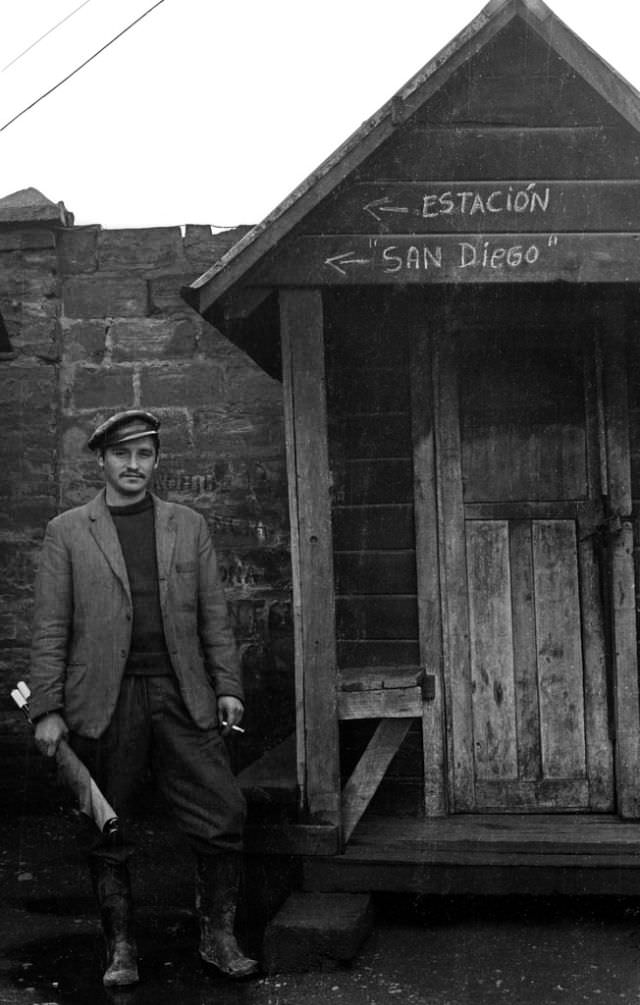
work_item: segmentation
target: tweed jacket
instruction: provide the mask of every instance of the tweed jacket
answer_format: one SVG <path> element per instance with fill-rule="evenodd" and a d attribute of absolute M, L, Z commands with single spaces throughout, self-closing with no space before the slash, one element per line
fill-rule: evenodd
<path fill-rule="evenodd" d="M 92 501 L 55 517 L 47 526 L 37 571 L 30 678 L 32 692 L 31 711 L 33 719 L 51 711 L 60 711 L 72 731 L 95 739 L 106 729 L 115 708 L 131 642 L 133 608 L 127 572 L 116 529 L 101 491 Z M 228 695 L 243 698 L 238 658 L 219 575 L 214 549 L 204 518 L 190 508 L 160 500 L 154 495 L 156 546 L 161 610 L 167 649 L 186 706 L 196 725 L 205 730 L 217 723 L 217 696 Z"/>

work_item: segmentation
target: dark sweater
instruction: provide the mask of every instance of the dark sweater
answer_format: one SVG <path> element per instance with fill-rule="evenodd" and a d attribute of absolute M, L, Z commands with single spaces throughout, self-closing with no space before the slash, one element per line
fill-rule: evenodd
<path fill-rule="evenodd" d="M 117 530 L 128 574 L 133 606 L 133 617 L 131 645 L 125 671 L 128 674 L 164 675 L 172 673 L 172 669 L 164 636 L 160 604 L 157 562 L 155 543 L 154 509 L 152 497 L 147 494 L 143 500 L 127 506 L 108 507 Z"/>

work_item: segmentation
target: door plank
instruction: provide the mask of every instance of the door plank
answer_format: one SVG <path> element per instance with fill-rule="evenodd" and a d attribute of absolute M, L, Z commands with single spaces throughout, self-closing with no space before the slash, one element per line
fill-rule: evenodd
<path fill-rule="evenodd" d="M 533 561 L 530 522 L 515 521 L 510 524 L 511 583 L 513 622 L 513 642 L 516 697 L 516 716 L 518 740 L 518 775 L 523 780 L 533 780 L 541 777 L 540 719 L 538 695 L 535 621 L 532 600 L 534 594 L 533 579 Z"/>
<path fill-rule="evenodd" d="M 568 520 L 534 521 L 532 529 L 534 564 L 534 578 L 543 774 L 545 778 L 563 779 L 584 777 L 586 768 L 584 718 L 582 687 L 582 663 L 575 523 Z"/>
<path fill-rule="evenodd" d="M 473 699 L 473 726 L 476 784 L 481 780 L 516 779 L 518 773 L 511 604 L 510 589 L 508 524 L 504 521 L 467 521 L 467 565 L 469 589 L 471 672 Z"/>
<path fill-rule="evenodd" d="M 342 790 L 342 816 L 343 842 L 348 842 L 349 838 L 380 784 L 390 764 L 410 729 L 413 719 L 392 718 L 394 719 L 382 719 L 356 767 Z"/>
<path fill-rule="evenodd" d="M 636 818 L 640 816 L 640 737 L 637 640 L 633 559 L 633 530 L 631 520 L 631 480 L 626 355 L 616 336 L 623 326 L 624 319 L 613 316 L 611 323 L 603 373 L 607 435 L 609 486 L 609 504 L 611 513 L 621 515 L 620 531 L 610 534 L 609 545 L 612 605 L 614 710 L 616 741 L 616 778 L 618 810 L 623 817 Z"/>

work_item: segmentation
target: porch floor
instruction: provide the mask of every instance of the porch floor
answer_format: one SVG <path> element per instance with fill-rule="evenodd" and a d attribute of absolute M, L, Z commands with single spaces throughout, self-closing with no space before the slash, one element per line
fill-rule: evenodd
<path fill-rule="evenodd" d="M 502 894 L 513 893 L 551 894 L 549 893 L 640 895 L 640 821 L 624 821 L 613 815 L 462 815 L 439 819 L 364 816 L 342 855 L 304 860 L 304 880 L 306 889 L 329 890 L 389 890 L 439 894 L 456 893 Z"/>

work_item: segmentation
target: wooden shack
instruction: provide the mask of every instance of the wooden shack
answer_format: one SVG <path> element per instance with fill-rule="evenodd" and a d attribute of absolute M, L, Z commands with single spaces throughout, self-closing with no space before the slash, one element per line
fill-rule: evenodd
<path fill-rule="evenodd" d="M 640 467 L 640 95 L 538 0 L 492 0 L 475 20 L 319 167 L 295 192 L 183 294 L 198 311 L 284 384 L 295 617 L 297 720 L 295 751 L 298 803 L 297 819 L 272 834 L 271 848 L 304 853 L 306 884 L 317 889 L 523 890 L 640 890 L 640 740 L 636 594 Z"/>

